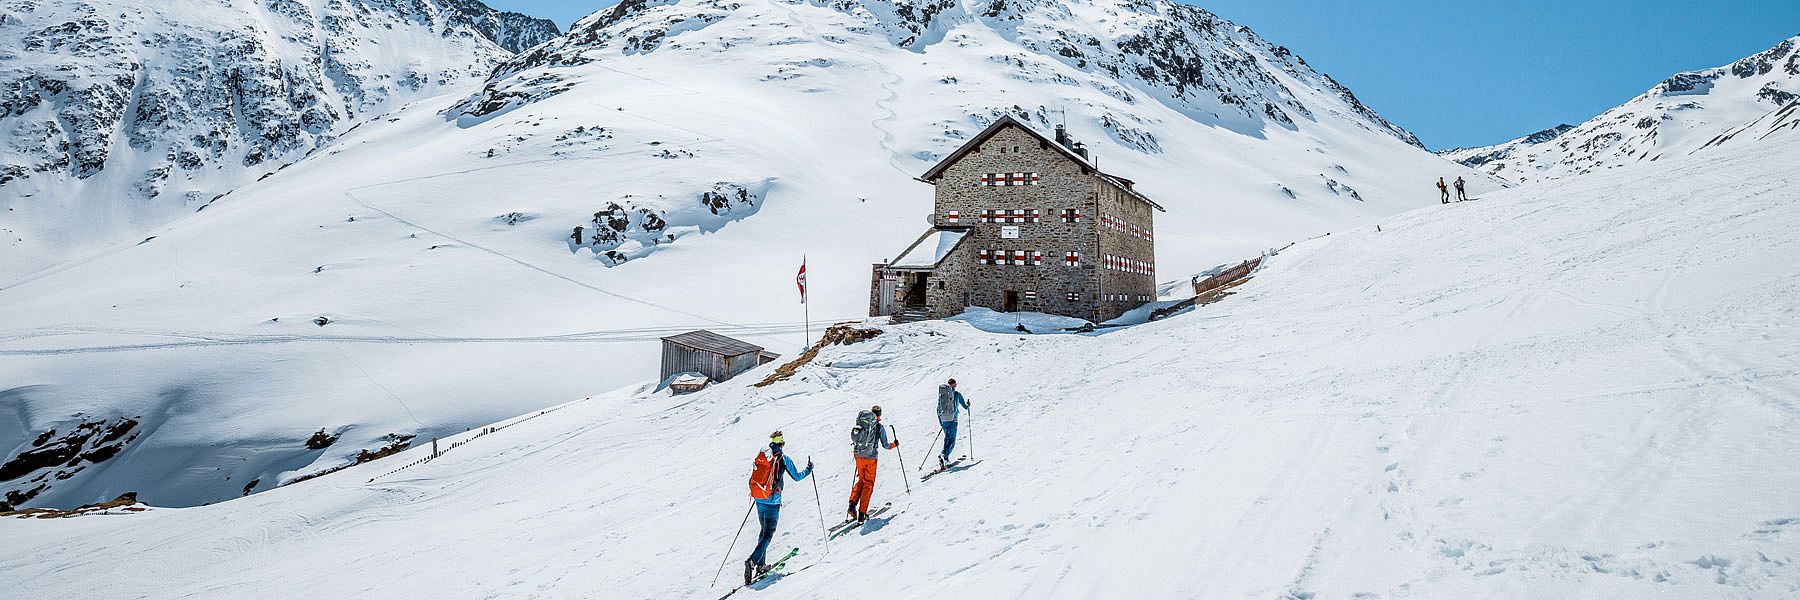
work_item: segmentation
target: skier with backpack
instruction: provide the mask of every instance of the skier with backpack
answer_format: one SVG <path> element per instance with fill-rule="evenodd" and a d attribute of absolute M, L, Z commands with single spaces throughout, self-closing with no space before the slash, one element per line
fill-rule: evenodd
<path fill-rule="evenodd" d="M 881 406 L 875 405 L 859 414 L 851 432 L 851 437 L 856 468 L 856 476 L 850 496 L 847 511 L 847 519 L 857 523 L 865 522 L 868 518 L 868 512 L 877 473 L 877 463 L 878 453 L 881 448 L 894 449 L 899 445 L 897 441 L 890 443 L 886 429 L 880 424 Z"/>
<path fill-rule="evenodd" d="M 796 470 L 795 463 L 783 453 L 784 439 L 782 432 L 778 430 L 771 434 L 769 446 L 756 457 L 749 485 L 761 529 L 756 547 L 745 563 L 745 584 L 748 585 L 767 571 L 766 554 L 775 532 L 782 503 L 782 492 L 785 475 L 801 481 L 813 473 L 813 465 L 810 458 L 804 471 Z"/>
<path fill-rule="evenodd" d="M 1467 201 L 1468 199 L 1465 188 L 1466 184 L 1464 179 L 1460 176 L 1454 181 L 1454 188 L 1456 192 L 1458 202 Z"/>
<path fill-rule="evenodd" d="M 969 404 L 960 392 L 956 391 L 956 380 L 952 377 L 947 383 L 939 385 L 937 411 L 945 442 L 940 457 L 940 469 L 947 468 L 957 435 L 959 414 L 958 407 L 969 410 Z"/>
<path fill-rule="evenodd" d="M 1450 203 L 1450 197 L 1448 187 L 1442 176 L 1436 181 L 1436 186 L 1440 191 L 1440 204 L 1446 204 Z"/>

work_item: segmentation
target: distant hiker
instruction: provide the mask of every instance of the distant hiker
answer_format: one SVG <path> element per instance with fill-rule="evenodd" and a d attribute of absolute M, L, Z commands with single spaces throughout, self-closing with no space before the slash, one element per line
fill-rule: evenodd
<path fill-rule="evenodd" d="M 880 422 L 882 410 L 878 404 L 859 414 L 851 432 L 856 472 L 856 477 L 849 499 L 846 519 L 862 523 L 868 519 L 868 507 L 871 500 L 877 474 L 877 461 L 879 448 L 897 449 L 898 442 L 889 442 L 887 432 Z"/>
<path fill-rule="evenodd" d="M 956 391 L 956 380 L 951 378 L 945 384 L 941 384 L 938 390 L 937 412 L 945 441 L 940 457 L 940 467 L 947 467 L 955 442 L 958 428 L 959 406 L 963 409 L 969 409 L 969 404 L 960 393 Z"/>
<path fill-rule="evenodd" d="M 1440 200 L 1441 204 L 1448 204 L 1450 200 L 1449 192 L 1446 183 L 1441 176 L 1436 183 L 1437 188 L 1440 190 Z"/>
<path fill-rule="evenodd" d="M 784 440 L 782 432 L 778 430 L 771 434 L 768 449 L 759 453 L 755 460 L 753 471 L 749 482 L 750 494 L 754 500 L 760 526 L 758 542 L 753 552 L 745 562 L 745 581 L 746 585 L 767 571 L 766 552 L 775 532 L 782 501 L 784 474 L 796 480 L 803 480 L 813 472 L 813 465 L 810 458 L 805 471 L 799 471 L 794 464 L 783 452 Z"/>
<path fill-rule="evenodd" d="M 1468 199 L 1466 195 L 1465 184 L 1465 180 L 1460 176 L 1454 181 L 1454 186 L 1457 196 L 1457 202 L 1465 201 Z"/>
<path fill-rule="evenodd" d="M 570 236 L 574 241 L 575 245 L 579 246 L 583 244 L 583 234 L 584 226 L 574 226 L 572 235 Z"/>

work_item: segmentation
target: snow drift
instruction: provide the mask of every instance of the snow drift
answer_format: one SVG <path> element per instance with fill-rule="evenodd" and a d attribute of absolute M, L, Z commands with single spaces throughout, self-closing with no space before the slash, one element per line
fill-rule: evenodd
<path fill-rule="evenodd" d="M 656 374 L 656 337 L 704 327 L 792 355 L 806 331 L 792 281 L 803 255 L 808 260 L 813 319 L 823 322 L 866 315 L 870 266 L 915 239 L 931 207 L 932 187 L 911 179 L 1000 114 L 1043 126 L 1064 121 L 1108 171 L 1131 177 L 1170 211 L 1158 217 L 1158 265 L 1167 273 L 1195 272 L 1276 246 L 1434 202 L 1434 177 L 1465 172 L 1479 192 L 1491 183 L 1429 153 L 1291 52 L 1197 8 L 1162 2 L 907 3 L 662 0 L 624 3 L 585 19 L 568 34 L 505 61 L 484 84 L 391 111 L 344 134 L 307 158 L 130 244 L 6 283 L 1 291 L 0 414 L 18 414 L 22 428 L 0 432 L 0 448 L 24 453 L 44 430 L 64 432 L 88 420 L 137 419 L 140 437 L 104 465 L 89 463 L 65 481 L 44 470 L 0 485 L 33 506 L 72 506 L 135 491 L 150 505 L 183 506 L 237 497 L 340 465 L 412 435 L 414 444 Z M 304 443 L 320 430 L 340 440 L 321 450 Z"/>
<path fill-rule="evenodd" d="M 746 377 L 680 398 L 628 388 L 530 415 L 412 469 L 375 464 L 221 505 L 58 520 L 0 520 L 0 575 L 28 596 L 232 597 L 302 587 L 320 596 L 713 597 L 712 572 L 748 553 L 723 554 L 745 509 L 748 462 L 771 429 L 784 429 L 791 456 L 816 460 L 825 514 L 835 513 L 851 482 L 846 433 L 858 409 L 880 402 L 903 445 L 884 455 L 876 496 L 897 509 L 823 548 L 811 482 L 790 483 L 776 548 L 801 547 L 793 572 L 740 597 L 1495 597 L 1792 596 L 1800 586 L 1800 470 L 1800 405 L 1800 173 L 1768 158 L 1800 151 L 1800 136 L 1785 135 L 1681 159 L 1487 194 L 1482 201 L 1420 209 L 1289 248 L 1231 297 L 1181 316 L 1104 334 L 1032 336 L 987 333 L 954 321 L 901 325 L 854 345 L 828 347 L 791 379 L 758 389 Z M 904 489 L 898 458 L 924 462 L 934 424 L 933 385 L 954 375 L 973 404 L 963 444 L 981 463 Z"/>

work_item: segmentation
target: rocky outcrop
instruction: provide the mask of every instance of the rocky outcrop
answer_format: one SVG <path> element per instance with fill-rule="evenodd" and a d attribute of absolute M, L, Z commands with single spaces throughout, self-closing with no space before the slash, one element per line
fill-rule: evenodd
<path fill-rule="evenodd" d="M 22 506 L 61 481 L 67 480 L 93 465 L 107 461 L 138 439 L 139 418 L 100 419 L 82 418 L 63 431 L 52 429 L 41 432 L 25 447 L 19 450 L 0 465 L 0 488 L 4 502 L 13 506 Z"/>
<path fill-rule="evenodd" d="M 359 121 L 419 98 L 478 81 L 515 49 L 541 44 L 557 34 L 554 23 L 490 9 L 476 0 L 344 0 L 213 3 L 172 3 L 125 0 L 34 0 L 0 7 L 0 132 L 0 200 L 9 210 L 61 201 L 67 214 L 60 221 L 75 231 L 23 231 L 23 236 L 84 240 L 85 227 L 99 221 L 128 221 L 145 227 L 166 220 L 302 157 Z M 0 264 L 17 273 L 30 267 Z"/>
<path fill-rule="evenodd" d="M 1768 49 L 1720 67 L 1672 75 L 1639 96 L 1576 126 L 1564 125 L 1493 146 L 1445 150 L 1439 153 L 1449 159 L 1513 181 L 1523 182 L 1566 177 L 1694 152 L 1713 144 L 1728 134 L 1800 97 L 1800 36 L 1779 42 Z"/>
<path fill-rule="evenodd" d="M 1270 44 L 1251 31 L 1197 7 L 1164 0 L 1120 1 L 1106 9 L 1116 17 L 1100 24 L 1085 22 L 1053 0 L 1002 0 L 967 6 L 946 0 L 832 0 L 818 5 L 846 14 L 860 23 L 850 30 L 880 37 L 895 47 L 921 52 L 935 43 L 971 43 L 944 39 L 956 25 L 974 20 L 999 32 L 1031 52 L 995 55 L 989 60 L 1010 66 L 1021 80 L 1092 86 L 1112 96 L 1137 101 L 1132 89 L 1149 90 L 1175 106 L 1193 114 L 1211 114 L 1235 128 L 1253 130 L 1268 126 L 1295 129 L 1314 118 L 1313 108 L 1282 80 L 1288 78 L 1335 98 L 1342 107 L 1331 107 L 1375 130 L 1422 148 L 1414 135 L 1387 121 L 1361 103 L 1349 89 L 1313 69 L 1286 48 Z M 745 5 L 728 0 L 625 0 L 610 10 L 585 19 L 563 37 L 520 54 L 500 65 L 482 88 L 450 109 L 455 116 L 483 117 L 568 91 L 562 68 L 586 64 L 606 57 L 659 52 L 680 37 L 702 31 Z M 1107 128 L 1122 142 L 1148 153 L 1159 151 L 1155 139 L 1114 123 Z M 1078 80 L 1050 67 L 1059 61 L 1091 76 Z M 778 37 L 760 43 L 791 43 Z M 732 44 L 715 45 L 722 52 Z"/>

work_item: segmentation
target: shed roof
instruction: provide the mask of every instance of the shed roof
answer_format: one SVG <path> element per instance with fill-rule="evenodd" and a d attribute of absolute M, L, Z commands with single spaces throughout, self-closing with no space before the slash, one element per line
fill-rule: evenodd
<path fill-rule="evenodd" d="M 889 266 L 899 268 L 936 268 L 963 240 L 968 232 L 968 228 L 935 228 L 928 231 L 910 246 L 898 257 L 890 262 Z"/>
<path fill-rule="evenodd" d="M 697 330 L 661 338 L 662 342 L 675 344 L 694 349 L 728 356 L 732 356 L 763 351 L 762 347 L 704 330 Z"/>
<path fill-rule="evenodd" d="M 1134 190 L 1130 179 L 1103 172 L 1088 159 L 1048 137 L 1010 115 L 1002 116 L 932 167 L 917 179 L 934 185 L 948 167 L 979 147 L 981 143 L 1009 125 L 1018 127 L 1034 137 L 1047 146 L 1094 173 L 1134 198 L 1144 202 L 1157 210 L 1166 211 L 1162 206 L 1141 193 Z"/>

